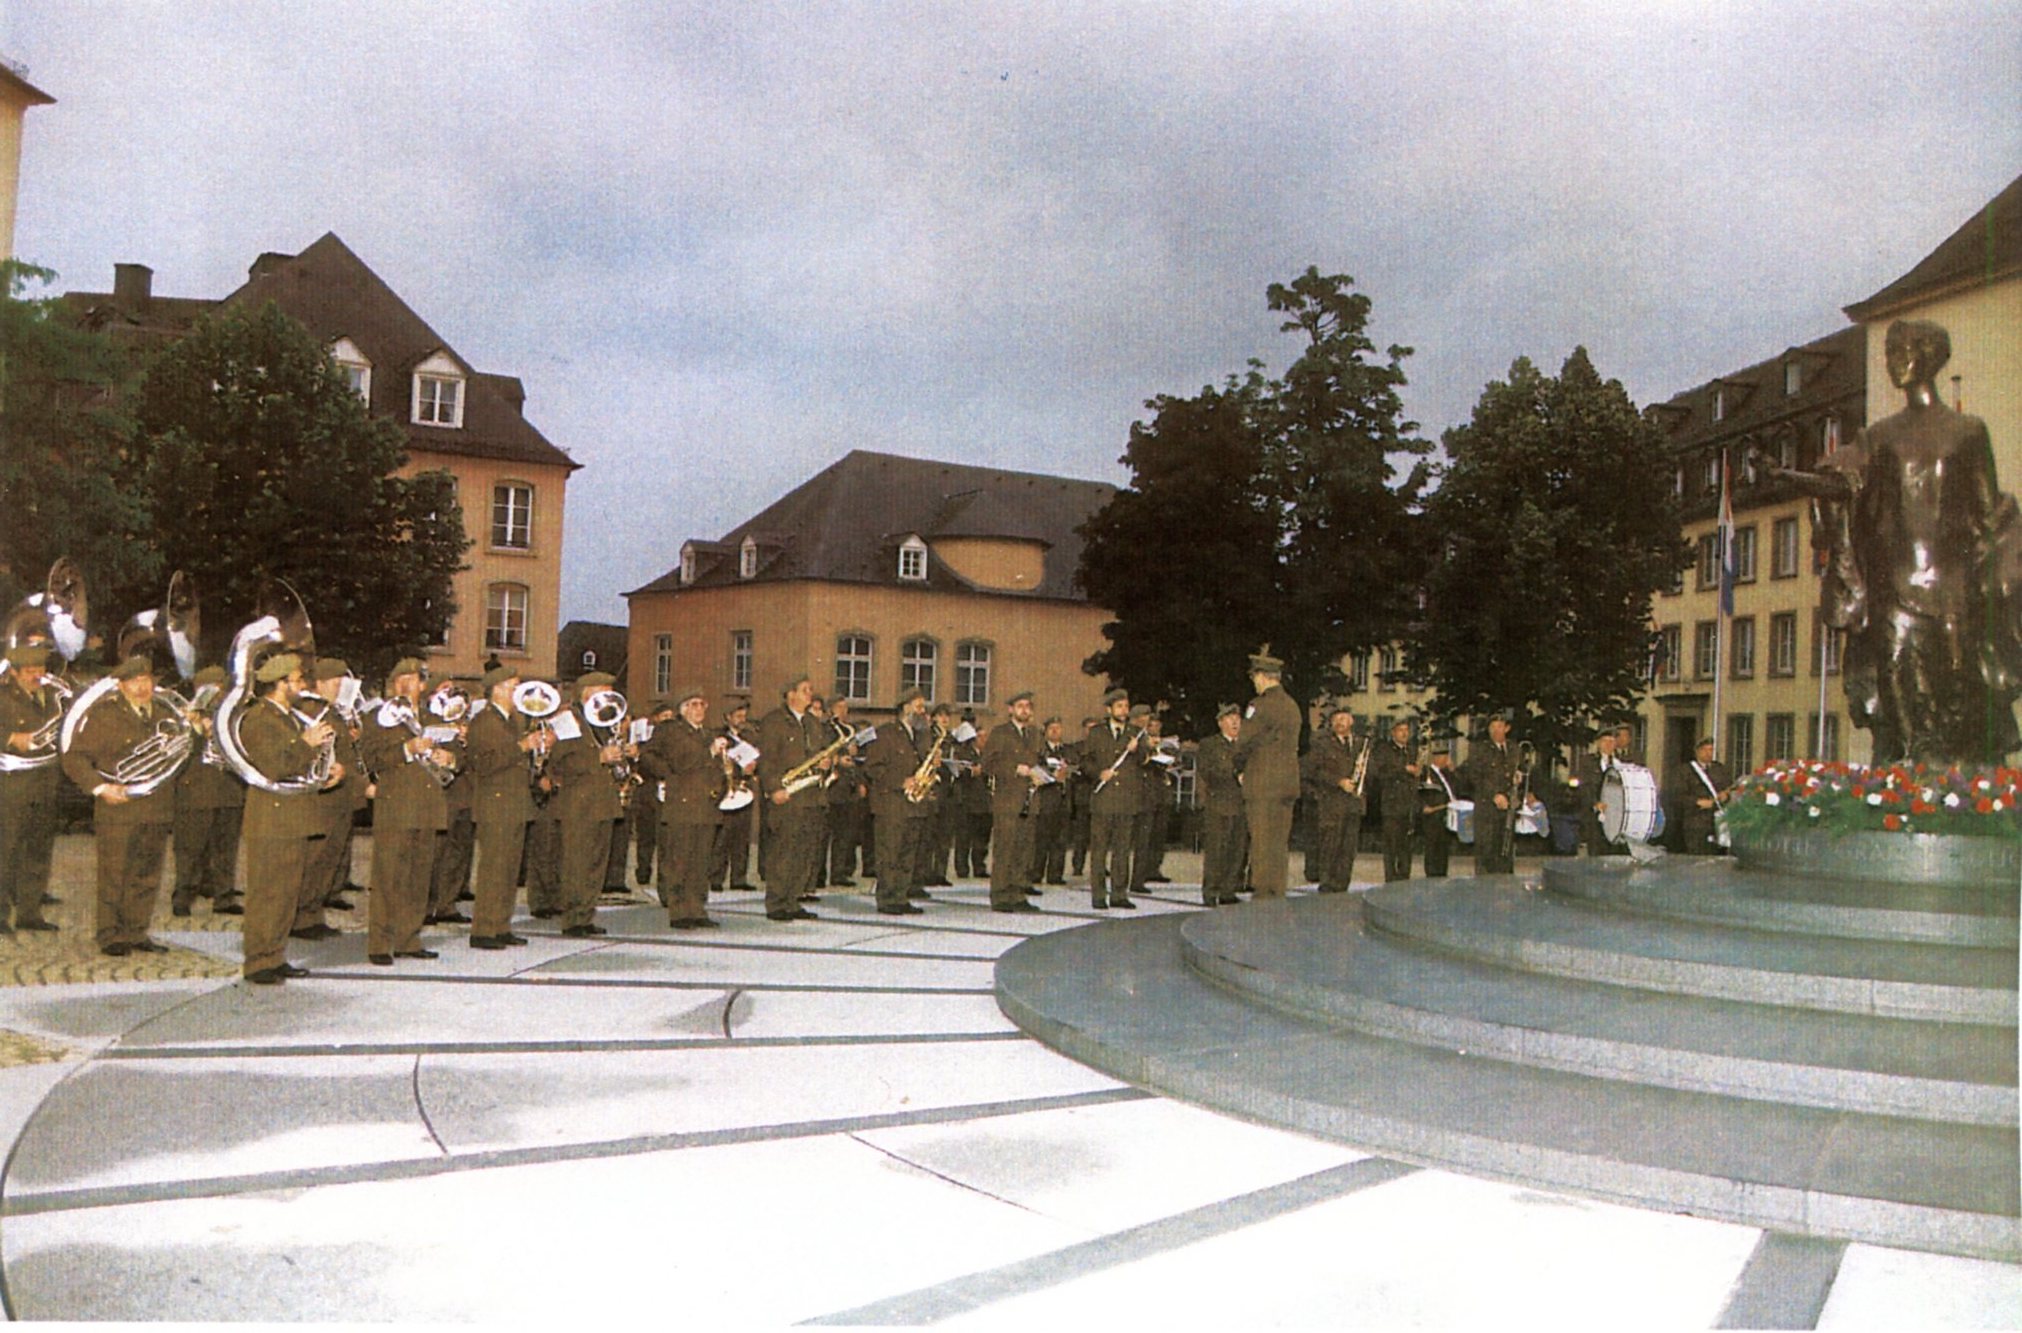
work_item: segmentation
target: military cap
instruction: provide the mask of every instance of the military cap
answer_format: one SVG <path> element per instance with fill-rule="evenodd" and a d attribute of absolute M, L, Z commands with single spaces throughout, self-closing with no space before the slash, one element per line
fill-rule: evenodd
<path fill-rule="evenodd" d="M 1056 724 L 1060 724 L 1064 725 L 1064 720 L 1061 716 L 1056 714 L 1046 718 L 1042 724 L 1045 728 Z"/>
<path fill-rule="evenodd" d="M 698 685 L 681 688 L 671 696 L 669 701 L 677 708 L 694 699 L 702 699 L 706 700 L 707 696 L 705 689 Z"/>
<path fill-rule="evenodd" d="M 1128 690 L 1118 687 L 1106 691 L 1102 701 L 1105 707 L 1120 700 L 1128 700 Z"/>
<path fill-rule="evenodd" d="M 749 697 L 738 694 L 732 694 L 724 697 L 721 704 L 722 712 L 727 715 L 740 709 L 748 709 L 750 705 Z"/>
<path fill-rule="evenodd" d="M 931 715 L 947 715 L 952 717 L 955 713 L 952 704 L 944 701 L 932 703 L 929 710 Z"/>
<path fill-rule="evenodd" d="M 519 673 L 511 667 L 502 665 L 486 671 L 481 679 L 480 686 L 487 694 L 492 689 L 505 681 L 518 678 Z"/>
<path fill-rule="evenodd" d="M 1129 715 L 1132 719 L 1148 718 L 1152 711 L 1149 704 L 1139 703 L 1133 705 L 1130 710 Z"/>
<path fill-rule="evenodd" d="M 1232 703 L 1224 703 L 1218 706 L 1216 716 L 1218 721 L 1222 718 L 1230 716 L 1239 716 L 1243 710 L 1240 705 Z"/>
<path fill-rule="evenodd" d="M 602 688 L 615 685 L 617 679 L 613 675 L 600 671 L 591 671 L 577 678 L 576 684 L 580 688 Z"/>
<path fill-rule="evenodd" d="M 1032 702 L 1035 697 L 1034 692 L 1030 690 L 1024 690 L 1010 696 L 1006 701 L 1007 707 L 1022 701 Z"/>
<path fill-rule="evenodd" d="M 313 679 L 320 680 L 337 679 L 349 676 L 351 672 L 349 666 L 343 659 L 332 657 L 318 657 L 313 661 Z"/>
<path fill-rule="evenodd" d="M 1449 745 L 1445 744 L 1436 744 L 1430 751 L 1431 757 L 1451 757 L 1451 749 Z"/>
<path fill-rule="evenodd" d="M 811 682 L 812 677 L 805 673 L 790 675 L 782 681 L 778 691 L 782 697 L 791 692 L 804 682 Z"/>
<path fill-rule="evenodd" d="M 210 665 L 199 669 L 191 681 L 192 685 L 199 688 L 214 685 L 223 685 L 228 679 L 228 675 L 222 666 Z"/>
<path fill-rule="evenodd" d="M 144 675 L 153 676 L 156 672 L 149 657 L 144 654 L 135 654 L 127 658 L 114 667 L 109 674 L 115 680 L 125 680 Z"/>
<path fill-rule="evenodd" d="M 426 675 L 426 667 L 421 659 L 414 657 L 404 657 L 395 663 L 393 667 L 389 670 L 387 678 L 389 682 L 397 677 L 408 674 L 421 675 Z"/>
<path fill-rule="evenodd" d="M 925 699 L 925 692 L 915 686 L 901 692 L 896 703 L 896 708 L 903 710 L 908 703 L 916 699 Z"/>
<path fill-rule="evenodd" d="M 1250 655 L 1248 662 L 1248 670 L 1253 673 L 1257 672 L 1275 674 L 1282 671 L 1284 664 L 1282 660 L 1270 654 L 1270 647 L 1267 643 L 1262 645 L 1257 653 Z"/>
<path fill-rule="evenodd" d="M 50 652 L 46 646 L 37 644 L 21 644 L 8 649 L 5 655 L 7 661 L 13 666 L 28 668 L 42 668 L 47 666 Z"/>
<path fill-rule="evenodd" d="M 1695 751 L 1701 748 L 1715 747 L 1716 743 L 1714 739 L 1710 737 L 1706 737 L 1699 740 L 1694 747 Z"/>
<path fill-rule="evenodd" d="M 264 659 L 255 670 L 255 679 L 258 683 L 267 684 L 283 679 L 301 668 L 301 659 L 297 654 L 283 652 L 273 654 Z"/>

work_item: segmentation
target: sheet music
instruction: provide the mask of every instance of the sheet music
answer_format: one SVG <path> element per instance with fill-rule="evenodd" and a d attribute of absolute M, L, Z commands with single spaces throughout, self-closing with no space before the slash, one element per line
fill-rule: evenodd
<path fill-rule="evenodd" d="M 575 713 L 565 710 L 558 710 L 546 720 L 556 740 L 567 741 L 580 738 L 583 734 L 580 722 Z"/>
<path fill-rule="evenodd" d="M 965 721 L 955 728 L 950 735 L 950 740 L 956 743 L 967 743 L 974 740 L 977 734 L 977 730 L 973 724 Z"/>
<path fill-rule="evenodd" d="M 651 738 L 654 729 L 651 720 L 646 718 L 634 718 L 629 725 L 628 740 L 634 745 L 643 745 Z"/>
<path fill-rule="evenodd" d="M 755 764 L 762 753 L 748 741 L 740 740 L 727 750 L 725 757 L 741 768 L 747 768 Z"/>
<path fill-rule="evenodd" d="M 432 743 L 438 745 L 448 744 L 461 739 L 458 727 L 451 725 L 431 725 L 423 729 L 422 735 Z"/>

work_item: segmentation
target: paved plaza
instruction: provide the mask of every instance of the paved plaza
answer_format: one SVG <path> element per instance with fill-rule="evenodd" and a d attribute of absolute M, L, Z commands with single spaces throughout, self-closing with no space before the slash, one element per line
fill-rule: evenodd
<path fill-rule="evenodd" d="M 359 912 L 341 937 L 291 948 L 314 975 L 274 989 L 240 984 L 234 918 L 159 918 L 157 936 L 176 948 L 149 961 L 98 959 L 87 944 L 90 841 L 58 841 L 59 936 L 1 945 L 0 1118 L 8 1145 L 0 1244 L 7 1312 L 28 1319 L 584 1322 L 667 1318 L 698 1328 L 817 1324 L 976 1327 L 1775 1327 L 2022 1327 L 2022 1268 L 1855 1244 L 1843 1247 L 1429 1170 L 1155 1097 L 1062 1057 L 1014 1029 L 992 998 L 995 959 L 1026 936 L 1094 921 L 1085 890 L 1048 889 L 1042 917 L 991 914 L 981 881 L 938 890 L 924 917 L 880 918 L 863 888 L 824 893 L 818 922 L 770 924 L 752 892 L 713 898 L 722 931 L 673 934 L 646 895 L 599 911 L 607 938 L 560 939 L 548 921 L 519 920 L 527 948 L 472 952 L 458 927 L 427 931 L 441 959 L 368 967 Z M 1175 856 L 1139 918 L 1199 910 L 1193 858 Z"/>

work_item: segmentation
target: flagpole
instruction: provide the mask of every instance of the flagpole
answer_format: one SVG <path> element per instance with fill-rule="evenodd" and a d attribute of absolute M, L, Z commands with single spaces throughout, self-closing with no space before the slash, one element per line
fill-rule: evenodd
<path fill-rule="evenodd" d="M 1721 455 L 1721 479 L 1720 506 L 1716 524 L 1716 538 L 1719 567 L 1712 715 L 1710 737 L 1715 741 L 1716 753 L 1722 752 L 1722 697 L 1727 655 L 1727 623 L 1732 610 L 1732 512 L 1727 450 L 1723 447 Z"/>
<path fill-rule="evenodd" d="M 1823 741 L 1826 721 L 1828 689 L 1827 661 L 1831 627 L 1825 622 L 1822 603 L 1815 622 L 1818 644 L 1819 698 L 1814 740 L 1814 759 L 1825 760 Z M 1821 460 L 1834 456 L 1838 446 L 1838 417 L 1830 415 L 1825 420 L 1821 443 Z M 1815 534 L 1820 518 L 1820 505 L 1813 500 L 1811 511 Z M 1814 571 L 1823 581 L 1824 568 L 1822 560 L 1814 558 Z"/>

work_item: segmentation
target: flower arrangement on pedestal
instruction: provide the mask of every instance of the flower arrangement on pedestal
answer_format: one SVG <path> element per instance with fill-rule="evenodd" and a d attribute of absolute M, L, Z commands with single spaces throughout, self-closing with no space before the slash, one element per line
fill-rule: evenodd
<path fill-rule="evenodd" d="M 2022 769 L 1996 767 L 1987 769 L 1933 768 L 1920 763 L 1869 767 L 1833 762 L 1801 760 L 1769 763 L 1738 782 L 1722 816 L 1729 833 L 1738 840 L 1808 830 L 1823 832 L 1901 832 L 2022 840 Z"/>

